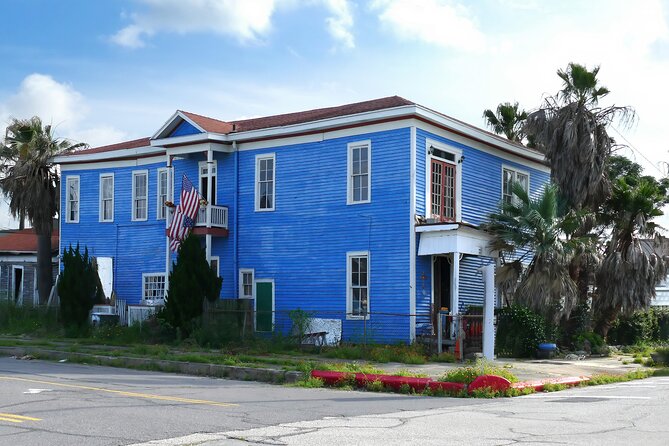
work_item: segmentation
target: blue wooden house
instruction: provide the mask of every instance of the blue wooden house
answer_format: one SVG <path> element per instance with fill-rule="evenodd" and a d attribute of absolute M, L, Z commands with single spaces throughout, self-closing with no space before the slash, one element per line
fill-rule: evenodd
<path fill-rule="evenodd" d="M 535 194 L 550 178 L 542 154 L 397 96 L 347 105 L 239 121 L 222 121 L 178 110 L 152 137 L 84 150 L 57 159 L 62 173 L 61 250 L 78 242 L 109 267 L 108 287 L 129 303 L 157 303 L 165 296 L 167 273 L 175 256 L 169 252 L 166 230 L 171 210 L 164 203 L 178 201 L 184 173 L 196 185 L 209 204 L 200 208 L 194 232 L 200 236 L 208 258 L 223 280 L 221 299 L 252 299 L 257 310 L 273 310 L 277 316 L 297 307 L 325 318 L 341 320 L 343 338 L 352 338 L 363 329 L 371 329 L 376 340 L 409 342 L 429 331 L 436 311 L 445 306 L 455 313 L 482 301 L 483 285 L 478 268 L 496 262 L 495 255 L 487 250 L 488 236 L 478 228 L 503 200 L 512 200 L 510 185 L 516 180 Z M 270 321 L 257 319 L 255 329 L 261 332 L 274 329 Z"/>

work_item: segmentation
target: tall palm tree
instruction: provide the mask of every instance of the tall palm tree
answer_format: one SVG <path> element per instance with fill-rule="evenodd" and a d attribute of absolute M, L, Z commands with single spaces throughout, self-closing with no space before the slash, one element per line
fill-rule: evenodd
<path fill-rule="evenodd" d="M 614 183 L 612 196 L 607 202 L 602 220 L 611 230 L 611 238 L 606 247 L 602 263 L 597 275 L 597 289 L 598 295 L 594 303 L 596 322 L 595 330 L 605 338 L 613 321 L 621 314 L 630 314 L 635 311 L 648 308 L 651 300 L 655 295 L 655 287 L 667 276 L 669 259 L 662 257 L 648 240 L 656 237 L 658 226 L 651 220 L 664 214 L 660 209 L 667 199 L 666 191 L 660 183 L 653 179 L 641 177 L 637 184 L 629 185 L 623 176 Z"/>
<path fill-rule="evenodd" d="M 543 107 L 529 115 L 526 121 L 525 131 L 535 139 L 538 148 L 544 152 L 550 165 L 552 178 L 559 188 L 560 192 L 572 207 L 579 209 L 586 207 L 594 209 L 610 195 L 610 185 L 606 173 L 607 160 L 617 143 L 608 135 L 607 128 L 615 119 L 625 126 L 634 120 L 634 111 L 629 107 L 599 107 L 599 100 L 610 92 L 607 88 L 599 86 L 597 78 L 599 67 L 589 70 L 583 65 L 570 63 L 566 70 L 558 70 L 557 74 L 563 80 L 563 88 L 555 96 L 547 98 Z"/>
<path fill-rule="evenodd" d="M 513 292 L 515 302 L 526 306 L 554 321 L 569 314 L 577 296 L 576 286 L 569 274 L 569 262 L 582 240 L 578 238 L 567 238 L 565 234 L 569 226 L 574 224 L 561 212 L 557 189 L 554 185 L 548 185 L 537 199 L 532 199 L 520 184 L 514 184 L 513 191 L 517 199 L 502 204 L 499 212 L 491 214 L 485 228 L 492 236 L 490 248 L 511 260 L 500 267 L 497 274 L 497 283 L 503 288 L 509 284 L 517 284 Z M 529 257 L 529 262 L 525 268 L 523 264 Z"/>
<path fill-rule="evenodd" d="M 498 104 L 495 112 L 489 109 L 484 110 L 483 116 L 486 121 L 486 125 L 492 129 L 495 134 L 503 135 L 508 139 L 512 141 L 521 142 L 524 136 L 523 130 L 524 122 L 528 116 L 526 112 L 520 109 L 518 102 L 513 103 L 507 102 Z"/>
<path fill-rule="evenodd" d="M 0 187 L 9 198 L 9 208 L 13 216 L 26 215 L 36 233 L 38 241 L 37 262 L 37 281 L 40 303 L 46 303 L 52 286 L 51 239 L 53 220 L 58 210 L 58 190 L 59 178 L 52 162 L 54 156 L 86 145 L 84 144 L 73 144 L 66 140 L 54 137 L 50 125 L 44 126 L 38 116 L 30 119 L 13 119 L 7 128 L 4 143 L 0 145 Z"/>

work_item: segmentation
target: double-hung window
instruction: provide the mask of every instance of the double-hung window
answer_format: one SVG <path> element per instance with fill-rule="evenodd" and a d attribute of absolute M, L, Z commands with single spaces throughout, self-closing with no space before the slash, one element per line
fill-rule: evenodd
<path fill-rule="evenodd" d="M 253 298 L 253 292 L 254 270 L 252 269 L 239 269 L 239 298 L 245 298 L 249 299 Z"/>
<path fill-rule="evenodd" d="M 348 143 L 348 204 L 366 203 L 370 202 L 371 168 L 371 141 Z"/>
<path fill-rule="evenodd" d="M 520 171 L 516 169 L 505 166 L 502 167 L 502 199 L 504 203 L 512 203 L 514 199 L 513 186 L 514 183 L 519 183 L 523 190 L 527 193 L 529 193 L 529 174 L 526 172 Z"/>
<path fill-rule="evenodd" d="M 458 222 L 459 202 L 459 189 L 461 182 L 459 168 L 462 157 L 460 150 L 428 141 L 428 151 L 427 166 L 429 191 L 426 195 L 429 199 L 427 208 L 429 217 L 439 222 Z"/>
<path fill-rule="evenodd" d="M 147 220 L 148 216 L 148 171 L 133 171 L 132 176 L 132 221 L 142 221 Z"/>
<path fill-rule="evenodd" d="M 69 223 L 78 223 L 79 221 L 80 188 L 80 180 L 79 176 L 67 176 L 66 183 L 66 221 Z"/>
<path fill-rule="evenodd" d="M 99 209 L 99 221 L 104 222 L 113 222 L 114 218 L 114 173 L 108 173 L 106 174 L 101 174 L 100 177 L 99 192 L 100 196 Z"/>
<path fill-rule="evenodd" d="M 275 208 L 275 154 L 256 155 L 256 176 L 255 199 L 255 211 L 273 211 Z"/>
<path fill-rule="evenodd" d="M 157 219 L 165 219 L 167 214 L 167 207 L 165 204 L 168 198 L 168 171 L 165 167 L 158 170 L 157 183 Z"/>
<path fill-rule="evenodd" d="M 165 299 L 166 277 L 164 273 L 146 273 L 142 275 L 143 281 L 143 300 Z"/>
<path fill-rule="evenodd" d="M 363 251 L 361 252 L 351 252 L 347 253 L 347 318 L 352 319 L 363 318 L 367 318 L 369 313 L 369 252 Z"/>

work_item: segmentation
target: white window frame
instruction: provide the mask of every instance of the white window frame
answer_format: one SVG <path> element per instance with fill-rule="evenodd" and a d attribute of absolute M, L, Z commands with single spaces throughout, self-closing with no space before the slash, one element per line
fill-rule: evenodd
<path fill-rule="evenodd" d="M 431 168 L 433 159 L 450 163 L 455 165 L 456 176 L 455 181 L 455 222 L 462 222 L 462 160 L 463 158 L 462 149 L 454 147 L 445 143 L 436 140 L 426 139 L 425 154 L 426 152 L 425 175 L 426 180 L 425 185 L 425 213 L 427 218 L 431 218 L 432 213 L 431 192 Z M 430 147 L 433 147 L 438 150 L 453 154 L 455 161 L 453 162 L 437 156 L 432 155 Z"/>
<path fill-rule="evenodd" d="M 132 172 L 131 193 L 132 197 L 131 208 L 131 221 L 148 221 L 149 207 L 148 209 L 149 204 L 148 200 L 149 192 L 149 179 L 148 170 L 137 170 Z M 140 175 L 144 175 L 146 179 L 146 194 L 142 197 L 137 197 L 135 193 L 135 178 Z M 141 198 L 145 199 L 146 205 L 146 216 L 143 218 L 137 218 L 135 206 L 136 200 Z"/>
<path fill-rule="evenodd" d="M 67 223 L 79 223 L 80 219 L 81 204 L 80 185 L 80 175 L 68 175 L 66 178 L 66 189 L 65 193 L 66 207 L 66 219 L 65 219 Z M 70 182 L 76 180 L 77 199 L 76 201 L 77 205 L 76 218 L 74 219 L 71 218 L 71 203 L 69 198 Z"/>
<path fill-rule="evenodd" d="M 527 176 L 527 191 L 528 195 L 530 191 L 530 175 L 529 171 L 526 171 L 510 165 L 502 164 L 501 169 L 501 199 L 504 203 L 504 171 L 507 170 L 513 172 L 513 183 L 517 182 L 517 178 L 518 174 Z M 512 197 L 515 197 L 515 194 L 512 193 Z"/>
<path fill-rule="evenodd" d="M 202 193 L 205 190 L 201 187 L 202 185 L 202 180 L 207 178 L 205 171 L 209 165 L 207 161 L 200 161 L 198 164 L 198 170 L 199 174 L 198 179 L 198 189 L 201 194 L 203 198 L 208 199 L 206 195 Z M 213 160 L 211 165 L 213 166 L 212 173 L 212 190 L 214 193 L 214 203 L 208 203 L 214 206 L 218 200 L 217 181 L 216 182 L 217 174 L 217 160 Z"/>
<path fill-rule="evenodd" d="M 347 146 L 347 205 L 371 203 L 372 167 L 372 149 L 371 140 L 366 140 L 364 141 L 360 141 L 349 143 Z M 354 181 L 353 168 L 353 150 L 365 147 L 367 148 L 367 190 L 368 192 L 366 200 L 354 200 L 354 190 L 353 185 Z"/>
<path fill-rule="evenodd" d="M 169 173 L 168 168 L 159 168 L 157 171 L 157 178 L 156 182 L 157 188 L 156 195 L 157 199 L 156 220 L 165 220 L 167 215 L 167 208 L 165 204 L 169 197 Z M 163 173 L 165 176 L 165 197 L 163 200 L 161 197 L 161 177 Z"/>
<path fill-rule="evenodd" d="M 142 301 L 153 300 L 165 300 L 166 295 L 167 291 L 167 278 L 165 272 L 157 272 L 153 273 L 142 273 Z M 149 277 L 157 277 L 159 276 L 164 278 L 163 287 L 163 298 L 156 298 L 148 299 L 146 296 L 147 289 L 146 288 L 147 283 L 146 280 Z"/>
<path fill-rule="evenodd" d="M 114 173 L 102 173 L 99 177 L 99 222 L 113 222 L 114 220 L 115 181 L 114 177 Z M 112 186 L 111 188 L 112 192 L 111 201 L 111 219 L 104 219 L 104 211 L 103 188 L 103 180 L 107 178 L 111 178 Z"/>
<path fill-rule="evenodd" d="M 255 273 L 254 269 L 248 268 L 240 268 L 239 271 L 238 288 L 239 286 L 238 293 L 238 298 L 243 299 L 255 299 Z M 244 274 L 251 274 L 251 294 L 249 295 L 244 294 L 244 281 L 243 283 Z"/>
<path fill-rule="evenodd" d="M 220 260 L 219 256 L 210 256 L 210 262 L 209 260 L 210 268 L 213 261 L 217 262 L 216 263 L 216 273 L 217 277 L 220 277 Z"/>
<path fill-rule="evenodd" d="M 276 174 L 277 170 L 276 159 L 275 153 L 266 153 L 262 154 L 256 155 L 255 160 L 255 180 L 254 184 L 255 194 L 255 211 L 260 212 L 267 212 L 274 211 L 276 207 L 276 202 L 277 198 L 276 191 L 277 178 Z M 260 164 L 262 160 L 267 160 L 270 159 L 273 161 L 272 198 L 272 208 L 260 208 Z"/>
<path fill-rule="evenodd" d="M 369 320 L 371 308 L 371 261 L 370 251 L 353 251 L 351 252 L 347 252 L 346 261 L 346 275 L 347 273 L 346 282 L 346 318 L 349 320 Z M 367 261 L 367 311 L 366 316 L 358 315 L 353 315 L 353 298 L 352 269 L 351 264 L 354 257 L 366 257 Z"/>
<path fill-rule="evenodd" d="M 13 302 L 22 306 L 25 292 L 24 286 L 25 278 L 26 271 L 23 265 L 11 265 L 11 280 L 10 285 L 8 297 L 12 303 Z M 19 295 L 16 299 L 14 302 L 14 294 L 16 283 L 15 284 L 16 276 L 15 271 L 21 270 L 21 282 L 19 285 Z M 36 275 L 36 268 L 35 273 Z"/>

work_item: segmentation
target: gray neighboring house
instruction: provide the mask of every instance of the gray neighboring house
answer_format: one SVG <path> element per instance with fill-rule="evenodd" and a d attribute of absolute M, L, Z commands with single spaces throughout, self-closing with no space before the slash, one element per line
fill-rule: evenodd
<path fill-rule="evenodd" d="M 0 300 L 10 300 L 20 305 L 35 305 L 39 303 L 39 298 L 37 290 L 36 268 L 37 262 L 37 237 L 33 229 L 26 229 L 22 230 L 6 230 L 0 231 Z M 57 273 L 59 236 L 57 228 L 52 234 L 51 241 L 52 260 L 54 277 Z"/>

